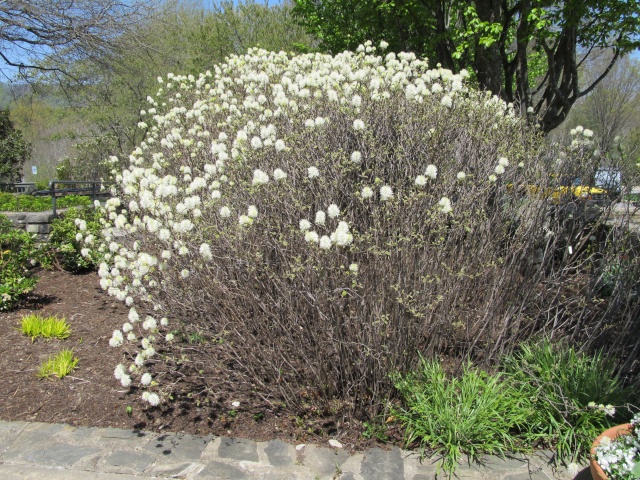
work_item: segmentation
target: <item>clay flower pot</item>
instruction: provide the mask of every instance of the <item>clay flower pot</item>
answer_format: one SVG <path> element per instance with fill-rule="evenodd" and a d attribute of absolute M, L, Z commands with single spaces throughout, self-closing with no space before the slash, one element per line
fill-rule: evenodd
<path fill-rule="evenodd" d="M 608 480 L 607 476 L 595 459 L 595 450 L 605 436 L 613 440 L 614 439 L 622 435 L 627 435 L 631 433 L 632 424 L 622 424 L 610 428 L 606 430 L 596 438 L 592 445 L 591 452 L 590 468 L 592 476 L 594 480 Z"/>

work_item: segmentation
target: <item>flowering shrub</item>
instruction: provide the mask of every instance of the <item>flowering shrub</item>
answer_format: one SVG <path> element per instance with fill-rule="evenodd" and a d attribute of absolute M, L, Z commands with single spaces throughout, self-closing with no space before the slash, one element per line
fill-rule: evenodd
<path fill-rule="evenodd" d="M 146 387 L 145 398 L 154 406 L 168 396 L 169 383 L 158 380 L 176 366 L 160 361 L 177 354 L 174 332 L 203 331 L 207 341 L 191 346 L 250 379 L 257 390 L 283 397 L 289 407 L 340 400 L 347 408 L 374 411 L 391 392 L 390 372 L 406 372 L 416 362 L 416 352 L 470 354 L 482 346 L 489 360 L 545 323 L 547 296 L 536 295 L 535 312 L 528 307 L 542 277 L 555 289 L 559 247 L 582 230 L 578 215 L 568 222 L 543 195 L 529 194 L 526 185 L 533 183 L 544 189 L 554 181 L 558 156 L 518 118 L 511 105 L 465 86 L 466 71 L 456 75 L 442 68 L 431 69 L 412 54 L 376 56 L 376 47 L 368 44 L 356 53 L 291 55 L 254 49 L 202 75 L 159 78 L 160 90 L 142 113 L 149 135 L 125 163 L 113 157 L 120 196 L 106 202 L 111 229 L 127 236 L 105 235 L 105 260 L 99 271 L 103 288 L 130 307 L 129 321 L 112 335 L 111 346 L 132 345 L 132 363 L 116 367 L 115 376 L 126 387 L 134 381 Z M 591 140 L 581 135 L 564 157 L 569 165 L 592 154 Z"/>
<path fill-rule="evenodd" d="M 595 459 L 610 480 L 623 480 L 640 478 L 640 414 L 636 414 L 631 421 L 632 428 L 628 435 L 622 435 L 613 440 L 605 436 L 595 450 Z"/>
<path fill-rule="evenodd" d="M 101 237 L 100 211 L 89 208 L 80 209 L 70 208 L 63 215 L 52 222 L 52 228 L 50 236 L 50 242 L 61 259 L 63 268 L 69 271 L 76 272 L 90 269 L 100 264 L 103 255 L 98 250 Z"/>
<path fill-rule="evenodd" d="M 37 280 L 32 274 L 31 269 L 40 262 L 47 263 L 47 259 L 44 249 L 35 243 L 33 235 L 21 230 L 13 229 L 12 224 L 6 216 L 0 214 L 0 311 L 12 309 L 17 304 L 21 296 L 29 292 L 35 287 Z"/>

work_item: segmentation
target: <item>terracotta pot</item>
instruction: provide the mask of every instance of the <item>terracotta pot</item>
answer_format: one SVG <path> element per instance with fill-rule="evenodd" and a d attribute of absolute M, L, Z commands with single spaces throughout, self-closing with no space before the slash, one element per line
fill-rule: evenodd
<path fill-rule="evenodd" d="M 622 435 L 627 435 L 631 433 L 632 424 L 622 424 L 610 428 L 606 430 L 596 438 L 592 445 L 591 452 L 590 468 L 592 476 L 594 480 L 608 480 L 607 476 L 599 465 L 595 459 L 595 449 L 600 443 L 604 436 L 611 438 L 612 440 Z"/>

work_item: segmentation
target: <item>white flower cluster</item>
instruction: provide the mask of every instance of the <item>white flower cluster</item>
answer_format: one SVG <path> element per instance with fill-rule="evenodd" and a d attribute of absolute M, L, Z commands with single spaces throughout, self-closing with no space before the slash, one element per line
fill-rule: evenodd
<path fill-rule="evenodd" d="M 631 422 L 631 430 L 613 440 L 606 436 L 601 440 L 599 444 L 595 449 L 595 458 L 597 462 L 610 479 L 639 478 L 640 474 L 640 414 L 636 414 Z"/>

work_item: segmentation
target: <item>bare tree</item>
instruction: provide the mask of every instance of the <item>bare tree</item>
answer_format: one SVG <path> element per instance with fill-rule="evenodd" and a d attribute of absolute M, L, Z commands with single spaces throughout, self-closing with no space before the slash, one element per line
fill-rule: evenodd
<path fill-rule="evenodd" d="M 36 70 L 68 74 L 68 66 L 75 61 L 88 58 L 98 58 L 106 52 L 112 52 L 122 47 L 118 40 L 126 33 L 132 33 L 148 16 L 157 4 L 156 0 L 0 0 L 0 72 L 7 76 L 7 67 L 17 68 L 20 75 L 25 76 L 29 71 Z"/>

